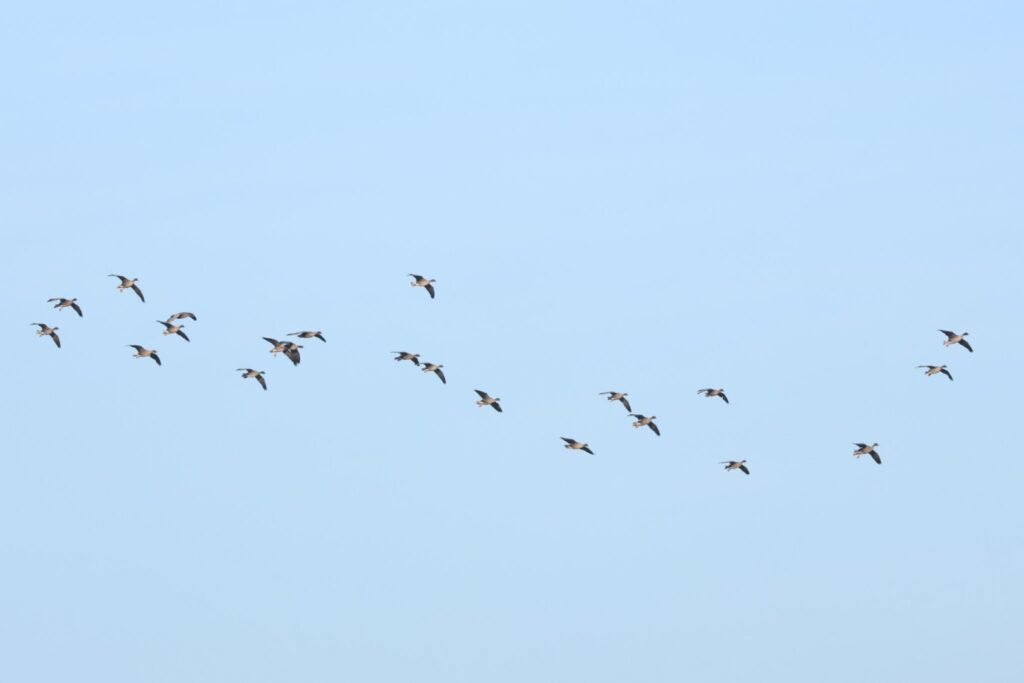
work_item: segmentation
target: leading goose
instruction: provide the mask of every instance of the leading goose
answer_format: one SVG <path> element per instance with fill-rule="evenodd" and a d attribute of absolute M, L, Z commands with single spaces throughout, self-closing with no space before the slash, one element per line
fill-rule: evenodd
<path fill-rule="evenodd" d="M 444 384 L 446 384 L 446 379 L 444 374 L 442 371 L 443 365 L 425 362 L 421 369 L 423 373 L 431 372 L 435 373 Z"/>
<path fill-rule="evenodd" d="M 502 412 L 502 408 L 498 402 L 502 399 L 499 398 L 491 397 L 488 393 L 478 389 L 473 390 L 480 396 L 480 400 L 476 401 L 476 405 L 481 407 L 487 405 L 489 405 L 498 412 Z"/>
<path fill-rule="evenodd" d="M 947 376 L 950 381 L 954 379 L 948 370 L 946 365 L 935 366 L 933 365 L 919 365 L 918 368 L 927 368 L 925 375 L 928 376 L 932 376 L 941 373 Z"/>
<path fill-rule="evenodd" d="M 600 395 L 608 395 L 608 401 L 618 401 L 622 403 L 627 410 L 627 412 L 631 412 L 631 407 L 626 397 L 629 393 L 623 392 L 607 391 L 609 392 L 600 392 Z"/>
<path fill-rule="evenodd" d="M 302 339 L 317 338 L 326 343 L 326 340 L 323 336 L 321 331 L 299 331 L 301 332 L 288 333 L 289 336 L 297 336 Z"/>
<path fill-rule="evenodd" d="M 706 388 L 698 390 L 697 394 L 702 394 L 706 397 L 720 397 L 727 405 L 729 401 L 723 389 L 719 388 Z"/>
<path fill-rule="evenodd" d="M 587 443 L 578 442 L 573 439 L 565 437 L 559 437 L 566 442 L 564 447 L 568 449 L 581 450 L 592 455 L 594 454 Z"/>
<path fill-rule="evenodd" d="M 394 360 L 397 361 L 411 361 L 414 365 L 418 366 L 420 365 L 419 356 L 420 354 L 416 353 L 412 353 L 404 351 L 394 351 L 390 353 L 397 354 Z"/>
<path fill-rule="evenodd" d="M 943 343 L 946 347 L 957 344 L 961 345 L 968 349 L 968 351 L 974 353 L 972 348 L 965 338 L 970 333 L 966 332 L 958 334 L 954 332 L 946 330 L 938 330 L 947 336 L 947 340 Z"/>
<path fill-rule="evenodd" d="M 853 453 L 854 457 L 859 458 L 863 455 L 870 455 L 877 464 L 881 465 L 881 460 L 879 455 L 875 450 L 879 444 L 875 443 L 870 445 L 863 443 L 854 443 L 858 448 Z"/>
<path fill-rule="evenodd" d="M 240 368 L 236 370 L 243 372 L 242 379 L 255 378 L 265 391 L 267 389 L 267 385 L 264 377 L 263 376 L 265 371 L 248 368 Z"/>
<path fill-rule="evenodd" d="M 73 298 L 69 299 L 65 298 L 49 298 L 47 302 L 57 302 L 54 306 L 55 309 L 61 309 L 69 307 L 73 309 L 80 317 L 83 317 L 83 311 L 77 303 L 77 298 Z"/>
<path fill-rule="evenodd" d="M 150 357 L 155 361 L 157 365 L 162 365 L 160 358 L 157 354 L 157 350 L 151 350 L 139 345 L 126 345 L 135 349 L 136 353 L 132 357 L 139 358 L 143 358 Z"/>
<path fill-rule="evenodd" d="M 746 460 L 742 460 L 740 461 L 723 461 L 719 463 L 726 465 L 724 469 L 727 471 L 730 470 L 739 470 L 748 475 L 750 474 L 749 470 L 746 466 Z"/>
<path fill-rule="evenodd" d="M 122 293 L 128 289 L 132 289 L 138 296 L 142 302 L 145 302 L 144 295 L 137 285 L 138 278 L 128 278 L 122 275 L 112 274 L 107 276 L 120 278 L 121 283 L 116 288 Z"/>
<path fill-rule="evenodd" d="M 158 320 L 157 322 L 165 327 L 163 334 L 165 336 L 172 334 L 176 334 L 184 339 L 188 342 L 190 342 L 189 337 L 182 331 L 184 326 L 180 324 L 176 325 L 169 322 L 161 321 Z"/>
<path fill-rule="evenodd" d="M 631 424 L 636 428 L 647 426 L 657 435 L 660 436 L 660 431 L 657 425 L 652 421 L 656 419 L 656 416 L 647 417 L 641 414 L 636 414 L 630 413 L 629 415 L 638 419 Z"/>
<path fill-rule="evenodd" d="M 56 332 L 59 328 L 57 327 L 49 327 L 48 325 L 41 323 L 31 323 L 40 328 L 37 332 L 37 336 L 50 336 L 57 347 L 60 348 L 61 344 L 60 339 Z"/>
<path fill-rule="evenodd" d="M 415 274 L 408 274 L 414 280 L 410 283 L 412 287 L 424 287 L 429 294 L 432 300 L 435 298 L 435 290 L 432 283 L 437 281 L 434 279 L 428 279 L 421 275 Z"/>

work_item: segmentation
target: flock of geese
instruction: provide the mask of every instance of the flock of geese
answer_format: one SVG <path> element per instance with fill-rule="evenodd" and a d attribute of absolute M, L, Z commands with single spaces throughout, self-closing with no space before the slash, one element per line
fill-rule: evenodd
<path fill-rule="evenodd" d="M 629 417 L 635 418 L 631 425 L 635 428 L 647 427 L 659 437 L 662 433 L 655 421 L 657 417 L 632 412 L 627 392 L 608 391 L 598 394 L 607 396 L 608 401 L 622 403 Z M 420 354 L 406 351 L 393 351 L 395 362 L 408 361 L 425 373 L 434 373 L 443 384 L 447 384 L 442 365 L 420 360 Z M 177 312 L 165 319 L 155 321 L 164 327 L 163 336 L 176 335 L 190 343 L 189 337 L 182 329 L 186 326 L 179 321 L 187 319 L 197 322 L 197 316 L 190 312 Z M 269 352 L 274 356 L 281 353 L 296 366 L 301 362 L 300 350 L 305 346 L 292 341 L 263 337 L 271 346 Z M 138 279 L 116 274 L 109 274 L 119 279 L 117 289 L 122 294 L 130 288 L 144 304 L 145 298 L 138 284 Z M 958 333 L 948 330 L 939 330 L 946 337 L 944 347 L 960 345 L 973 354 L 973 349 L 966 339 L 968 332 Z M 81 318 L 83 311 L 76 298 L 53 297 L 47 300 L 58 311 L 70 308 Z M 423 287 L 432 300 L 436 298 L 435 279 L 410 273 L 412 287 Z M 856 459 L 868 454 L 880 466 L 881 458 L 877 451 L 878 443 L 869 444 L 857 442 L 853 455 Z M 493 397 L 486 391 L 474 389 L 479 398 L 476 402 L 477 407 L 489 406 L 499 413 L 503 410 L 498 397 Z M 163 365 L 157 351 L 137 344 L 125 345 L 135 350 L 134 358 L 150 358 L 158 365 Z M 57 334 L 58 327 L 42 323 L 31 323 L 38 327 L 37 337 L 49 336 L 58 349 L 62 342 Z M 251 368 L 238 368 L 242 379 L 255 379 L 264 390 L 268 390 L 264 371 Z M 698 389 L 697 394 L 709 398 L 719 398 L 726 404 L 730 403 L 723 387 Z M 561 437 L 566 449 L 581 451 L 593 455 L 593 451 L 588 444 L 568 437 Z M 314 339 L 327 343 L 321 330 L 305 330 L 286 334 L 303 340 Z M 929 377 L 940 373 L 953 380 L 947 365 L 918 365 L 917 367 L 926 369 L 924 375 Z M 746 460 L 720 462 L 726 471 L 737 470 L 750 475 Z"/>

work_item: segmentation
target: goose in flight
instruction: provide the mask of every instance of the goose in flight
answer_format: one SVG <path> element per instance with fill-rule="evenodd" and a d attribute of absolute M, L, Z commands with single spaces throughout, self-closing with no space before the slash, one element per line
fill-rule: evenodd
<path fill-rule="evenodd" d="M 854 443 L 858 447 L 853 454 L 858 459 L 863 455 L 870 455 L 878 465 L 882 463 L 879 455 L 875 450 L 879 444 L 875 443 L 870 445 L 863 443 Z"/>
<path fill-rule="evenodd" d="M 502 412 L 502 408 L 498 402 L 502 399 L 491 397 L 488 393 L 478 389 L 473 390 L 480 396 L 480 400 L 476 401 L 477 406 L 481 406 L 489 405 L 498 412 Z"/>
<path fill-rule="evenodd" d="M 188 312 L 180 312 L 174 314 L 167 318 L 167 322 L 172 322 L 176 320 L 189 318 L 196 322 L 197 318 L 194 313 Z"/>
<path fill-rule="evenodd" d="M 424 372 L 432 372 L 436 374 L 445 385 L 446 383 L 446 379 L 444 374 L 442 371 L 443 365 L 426 362 L 425 361 L 421 369 L 423 373 Z"/>
<path fill-rule="evenodd" d="M 270 353 L 275 354 L 282 353 L 297 366 L 301 362 L 300 354 L 298 349 L 305 348 L 302 346 L 290 341 L 280 341 L 273 338 L 263 337 L 263 339 L 272 345 Z"/>
<path fill-rule="evenodd" d="M 727 405 L 729 401 L 723 389 L 719 388 L 706 388 L 698 390 L 697 394 L 702 394 L 706 397 L 720 397 Z"/>
<path fill-rule="evenodd" d="M 750 474 L 749 470 L 746 465 L 747 460 L 742 460 L 740 461 L 723 461 L 719 463 L 726 465 L 724 469 L 727 471 L 730 470 L 739 470 L 748 475 Z"/>
<path fill-rule="evenodd" d="M 972 348 L 965 338 L 970 333 L 966 332 L 959 334 L 946 330 L 938 330 L 947 336 L 947 340 L 943 343 L 946 347 L 957 344 L 961 345 L 968 349 L 968 351 L 974 353 Z"/>
<path fill-rule="evenodd" d="M 69 299 L 65 298 L 51 298 L 46 301 L 49 302 L 57 302 L 54 306 L 55 309 L 61 309 L 69 307 L 73 309 L 80 317 L 83 317 L 83 311 L 77 303 L 77 298 L 73 298 Z"/>
<path fill-rule="evenodd" d="M 122 293 L 128 289 L 132 289 L 138 296 L 142 302 L 145 302 L 144 296 L 138 285 L 137 287 L 138 278 L 131 279 L 121 275 L 111 274 L 107 276 L 120 278 L 121 283 L 116 288 Z"/>
<path fill-rule="evenodd" d="M 136 353 L 132 357 L 139 358 L 143 358 L 150 357 L 155 361 L 157 365 L 162 365 L 161 361 L 158 355 L 158 351 L 154 349 L 154 350 L 147 349 L 140 345 L 126 345 L 135 349 Z"/>
<path fill-rule="evenodd" d="M 288 332 L 288 336 L 297 336 L 302 339 L 317 338 L 326 343 L 326 340 L 323 336 L 321 331 L 299 331 L 301 332 L 289 333 Z"/>
<path fill-rule="evenodd" d="M 424 287 L 429 294 L 432 300 L 435 298 L 435 290 L 433 284 L 437 280 L 433 279 L 428 279 L 421 275 L 415 274 L 408 274 L 414 280 L 410 283 L 412 287 Z"/>
<path fill-rule="evenodd" d="M 158 320 L 157 322 L 165 327 L 163 334 L 164 336 L 172 334 L 176 334 L 184 339 L 188 342 L 190 342 L 189 338 L 183 331 L 184 325 L 175 325 L 169 322 L 160 321 Z"/>
<path fill-rule="evenodd" d="M 630 413 L 629 416 L 635 417 L 638 419 L 632 423 L 635 428 L 639 428 L 647 425 L 656 435 L 661 436 L 660 431 L 657 425 L 653 422 L 656 418 L 656 416 L 647 417 L 643 415 Z"/>
<path fill-rule="evenodd" d="M 402 351 L 394 351 L 390 353 L 397 354 L 394 360 L 397 361 L 411 361 L 414 365 L 418 366 L 420 365 L 419 356 L 421 354 Z"/>
<path fill-rule="evenodd" d="M 623 392 L 607 391 L 609 392 L 600 392 L 600 395 L 608 395 L 608 401 L 620 401 L 624 406 L 627 412 L 631 412 L 631 407 L 626 397 L 629 393 Z"/>
<path fill-rule="evenodd" d="M 240 368 L 236 370 L 243 372 L 242 379 L 255 378 L 263 388 L 263 390 L 267 390 L 267 385 L 264 376 L 263 377 L 265 371 L 248 368 Z"/>
<path fill-rule="evenodd" d="M 37 336 L 50 336 L 57 347 L 60 348 L 61 344 L 59 337 L 55 332 L 60 328 L 56 327 L 49 327 L 48 325 L 41 323 L 31 323 L 40 328 L 37 332 Z"/>
<path fill-rule="evenodd" d="M 594 454 L 587 443 L 578 442 L 573 439 L 565 437 L 559 437 L 567 443 L 563 446 L 568 449 L 581 450 L 592 455 Z"/>
<path fill-rule="evenodd" d="M 941 373 L 945 375 L 952 381 L 953 377 L 947 369 L 946 365 L 935 366 L 933 365 L 919 365 L 918 368 L 927 368 L 925 375 L 928 376 L 932 376 L 936 374 Z"/>

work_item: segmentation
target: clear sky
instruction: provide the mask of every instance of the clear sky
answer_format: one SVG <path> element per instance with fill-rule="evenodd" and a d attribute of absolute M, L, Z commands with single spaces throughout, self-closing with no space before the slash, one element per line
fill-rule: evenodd
<path fill-rule="evenodd" d="M 21 3 L 7 8 L 0 29 L 3 93 L 0 178 L 6 364 L 0 457 L 0 680 L 27 683 L 359 681 L 811 682 L 1021 680 L 1024 549 L 1020 412 L 1022 315 L 1022 5 L 1012 2 L 438 2 Z M 260 339 L 302 329 L 322 329 L 328 341 L 307 340 L 296 368 Z M 624 389 L 638 412 L 656 415 L 664 436 L 632 428 L 623 408 L 597 393 Z M 390 358 L 389 350 L 411 350 L 446 367 L 448 385 Z M 162 335 L 156 319 L 190 309 L 190 342 Z M 944 347 L 938 328 L 969 331 L 976 352 Z M 111 272 L 136 277 L 148 300 L 117 292 Z M 883 465 L 851 457 L 854 441 L 878 442 Z M 410 271 L 437 278 L 437 300 L 408 285 Z M 86 317 L 48 308 L 53 296 L 78 296 Z M 36 321 L 60 326 L 63 349 L 32 333 Z M 474 406 L 476 387 L 503 399 L 504 413 Z M 130 357 L 135 343 L 158 349 L 164 366 Z M 591 443 L 594 457 L 562 449 L 561 435 Z M 947 363 L 956 381 L 922 375 L 923 364 Z M 233 370 L 267 369 L 268 392 Z M 695 395 L 700 387 L 726 387 L 732 404 Z M 743 458 L 753 473 L 723 472 L 718 461 Z"/>

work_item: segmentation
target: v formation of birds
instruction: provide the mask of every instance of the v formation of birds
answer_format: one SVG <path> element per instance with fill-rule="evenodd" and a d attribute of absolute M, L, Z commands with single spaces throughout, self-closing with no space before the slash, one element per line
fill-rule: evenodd
<path fill-rule="evenodd" d="M 654 414 L 649 416 L 632 412 L 627 392 L 608 391 L 598 394 L 607 396 L 607 401 L 621 403 L 633 421 L 632 427 L 639 429 L 647 426 L 656 436 L 662 435 Z M 443 384 L 448 384 L 441 364 L 420 360 L 420 354 L 406 351 L 393 351 L 395 361 L 409 361 L 423 372 L 435 374 Z M 197 316 L 190 312 L 179 312 L 156 322 L 164 327 L 163 336 L 175 335 L 187 342 L 191 341 L 184 331 L 185 324 L 179 321 L 189 319 L 197 322 Z M 272 347 L 268 350 L 273 356 L 281 353 L 296 366 L 300 364 L 302 344 L 288 340 L 280 340 L 270 337 L 262 337 Z M 58 311 L 70 308 L 80 319 L 85 316 L 77 298 L 54 297 L 47 300 Z M 138 285 L 139 279 L 116 274 L 109 274 L 120 280 L 116 288 L 121 293 L 131 290 L 145 304 L 145 297 Z M 973 349 L 967 340 L 968 332 L 940 331 L 947 339 L 942 343 L 946 347 L 960 345 L 973 354 Z M 869 455 L 879 466 L 882 461 L 877 451 L 878 443 L 855 442 L 854 458 Z M 410 273 L 412 287 L 423 287 L 432 301 L 436 296 L 435 279 Z M 477 407 L 489 406 L 499 413 L 504 412 L 499 397 L 493 397 L 486 391 L 474 389 L 479 398 L 476 402 Z M 57 348 L 61 348 L 61 340 L 57 333 L 59 327 L 37 322 L 31 324 L 38 327 L 37 337 L 49 336 Z M 264 371 L 251 368 L 238 368 L 242 379 L 255 379 L 265 392 L 268 388 Z M 138 344 L 129 344 L 135 351 L 134 358 L 150 358 L 158 365 L 163 365 L 158 351 Z M 594 454 L 589 444 L 569 437 L 560 437 L 564 444 L 564 448 Z M 326 339 L 321 330 L 305 330 L 286 334 L 301 340 L 317 339 L 326 344 Z M 730 403 L 723 387 L 698 389 L 697 394 L 709 398 L 719 398 L 726 404 Z M 924 375 L 929 377 L 940 374 L 953 381 L 947 365 L 925 365 L 916 366 L 925 369 Z M 747 460 L 720 461 L 726 471 L 738 470 L 749 475 Z"/>

